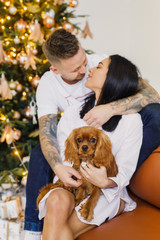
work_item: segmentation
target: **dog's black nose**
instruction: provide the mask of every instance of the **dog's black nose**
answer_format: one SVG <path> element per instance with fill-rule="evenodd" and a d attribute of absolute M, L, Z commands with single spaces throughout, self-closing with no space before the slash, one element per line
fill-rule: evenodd
<path fill-rule="evenodd" d="M 82 148 L 83 151 L 87 151 L 88 147 L 87 145 L 83 145 Z"/>

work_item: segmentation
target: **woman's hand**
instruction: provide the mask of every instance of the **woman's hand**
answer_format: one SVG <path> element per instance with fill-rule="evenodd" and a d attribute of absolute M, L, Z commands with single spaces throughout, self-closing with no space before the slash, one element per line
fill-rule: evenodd
<path fill-rule="evenodd" d="M 82 166 L 81 164 L 80 170 L 84 178 L 91 183 L 96 186 L 100 188 L 106 188 L 108 185 L 108 179 L 107 174 L 106 167 L 102 166 L 99 168 L 97 168 L 88 163 L 87 164 L 86 166 Z"/>
<path fill-rule="evenodd" d="M 89 125 L 93 127 L 94 127 L 98 128 L 108 121 L 114 114 L 114 112 L 110 104 L 106 104 L 102 105 L 96 106 L 86 113 L 84 117 L 83 118 L 84 121 Z"/>

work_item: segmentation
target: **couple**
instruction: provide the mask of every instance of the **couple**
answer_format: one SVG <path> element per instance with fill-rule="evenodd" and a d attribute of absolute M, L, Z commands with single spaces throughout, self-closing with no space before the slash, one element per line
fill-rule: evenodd
<path fill-rule="evenodd" d="M 44 45 L 44 52 L 52 64 L 50 72 L 45 74 L 41 80 L 37 93 L 37 99 L 40 130 L 40 140 L 43 153 L 49 164 L 56 174 L 66 185 L 73 186 L 79 186 L 81 183 L 81 177 L 74 169 L 62 165 L 60 156 L 57 149 L 58 147 L 56 140 L 56 116 L 58 107 L 64 111 L 70 105 L 74 105 L 66 111 L 59 124 L 58 130 L 57 134 L 65 134 L 65 138 L 59 140 L 62 145 L 65 139 L 72 129 L 86 124 L 97 128 L 101 126 L 106 131 L 110 138 L 113 146 L 113 150 L 119 169 L 119 173 L 116 179 L 108 179 L 105 169 L 100 169 L 99 173 L 94 168 L 94 174 L 90 174 L 90 182 L 94 181 L 95 176 L 99 176 L 96 181 L 96 185 L 101 178 L 104 185 L 100 186 L 105 189 L 104 194 L 104 202 L 106 203 L 108 194 L 105 195 L 106 181 L 113 192 L 111 206 L 113 203 L 112 213 L 105 212 L 105 218 L 112 218 L 117 212 L 119 208 L 121 195 L 117 194 L 117 189 L 123 191 L 136 168 L 141 143 L 142 133 L 142 126 L 140 118 L 138 114 L 126 115 L 122 117 L 120 115 L 136 112 L 149 103 L 155 102 L 159 102 L 159 97 L 155 91 L 146 84 L 143 80 L 139 80 L 136 67 L 130 62 L 124 58 L 117 55 L 108 58 L 97 56 L 86 56 L 77 39 L 71 34 L 62 29 L 54 32 Z M 70 218 L 70 222 L 74 222 L 73 229 L 68 225 L 67 216 L 71 215 L 74 207 L 73 197 L 67 192 L 60 193 L 64 190 L 59 190 L 52 192 L 48 199 L 47 204 L 47 213 L 44 221 L 43 238 L 49 240 L 55 236 L 59 239 L 73 239 L 73 235 L 76 236 L 104 222 L 104 218 L 99 210 L 98 204 L 94 222 L 90 224 L 85 223 L 78 218 L 74 211 Z M 52 171 L 44 161 L 44 157 L 36 149 L 31 155 L 27 187 L 27 200 L 25 222 L 25 229 L 30 231 L 27 239 L 40 239 L 39 234 L 42 228 L 42 223 L 38 221 L 37 214 L 34 210 L 35 206 L 35 201 L 40 187 L 51 181 Z M 149 150 L 145 142 L 142 146 L 139 162 L 139 166 L 147 157 L 159 144 L 160 139 L 155 136 L 156 140 Z M 55 210 L 54 205 L 58 198 L 66 203 L 66 208 L 60 210 L 63 217 L 52 225 L 57 214 L 51 214 Z M 134 205 L 125 191 L 124 197 L 125 205 L 125 210 L 131 204 L 133 209 Z M 83 102 L 84 98 L 89 95 L 81 110 L 77 101 Z M 141 110 L 141 117 L 146 120 L 146 110 Z M 159 109 L 159 104 L 154 104 L 156 105 L 149 108 L 150 112 L 154 109 Z M 83 173 L 84 177 L 88 175 L 88 170 L 84 166 Z M 151 128 L 147 127 L 146 136 L 153 132 Z M 37 185 L 35 193 L 31 196 L 34 188 L 33 184 L 34 180 Z M 86 82 L 86 71 L 91 67 L 89 75 Z M 127 176 L 122 177 L 122 172 L 127 170 Z M 43 159 L 43 165 L 39 166 L 39 159 Z M 74 175 L 80 180 L 76 181 L 70 176 Z M 62 230 L 57 232 L 58 228 L 56 223 Z M 35 156 L 37 162 L 32 163 Z M 42 180 L 42 170 L 45 175 Z M 79 115 L 80 109 L 81 111 L 81 119 Z M 34 170 L 38 168 L 36 175 Z M 99 62 L 98 67 L 94 66 Z M 149 96 L 144 96 L 147 92 Z M 125 162 L 127 156 L 129 159 Z M 48 200 L 53 198 L 54 201 Z M 38 172 L 40 175 L 38 180 Z M 55 235 L 60 234 L 60 236 Z"/>

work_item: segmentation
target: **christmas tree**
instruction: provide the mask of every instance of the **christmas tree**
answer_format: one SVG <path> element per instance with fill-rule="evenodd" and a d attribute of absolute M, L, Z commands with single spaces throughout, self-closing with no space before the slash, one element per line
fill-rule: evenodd
<path fill-rule="evenodd" d="M 79 28 L 78 24 L 71 23 L 73 18 L 85 16 L 75 16 L 75 9 L 78 4 L 77 0 L 19 0 L 0 0 L 0 185 L 4 182 L 9 182 L 11 183 L 19 181 L 27 174 L 27 162 L 32 148 L 39 142 L 38 133 L 38 128 L 36 110 L 35 93 L 41 77 L 44 72 L 48 70 L 50 65 L 42 51 L 42 45 L 45 40 L 51 33 L 53 31 L 59 28 L 63 28 L 75 34 L 80 34 L 84 37 L 91 34 L 87 23 L 83 31 Z"/>

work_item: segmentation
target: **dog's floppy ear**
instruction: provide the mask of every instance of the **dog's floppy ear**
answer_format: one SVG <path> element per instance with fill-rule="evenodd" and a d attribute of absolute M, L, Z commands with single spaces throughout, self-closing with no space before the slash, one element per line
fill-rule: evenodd
<path fill-rule="evenodd" d="M 109 177 L 113 176 L 112 177 L 117 175 L 118 171 L 117 165 L 116 164 L 115 159 L 112 153 L 112 147 L 111 142 L 109 138 L 102 130 L 98 130 L 98 141 L 96 147 L 94 158 L 94 163 L 97 167 L 100 166 L 105 166 L 107 169 L 108 178 Z"/>
<path fill-rule="evenodd" d="M 76 132 L 77 134 L 76 128 L 75 131 L 74 129 L 66 140 L 65 143 L 65 149 L 64 153 L 65 157 L 65 161 L 68 161 L 75 164 L 76 166 L 79 163 L 78 152 L 76 140 Z"/>

